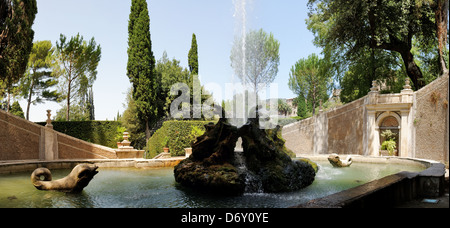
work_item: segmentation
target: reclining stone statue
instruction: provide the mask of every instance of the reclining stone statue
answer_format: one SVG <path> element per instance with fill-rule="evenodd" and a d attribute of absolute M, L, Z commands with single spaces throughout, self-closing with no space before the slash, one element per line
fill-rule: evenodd
<path fill-rule="evenodd" d="M 334 167 L 349 167 L 352 163 L 353 162 L 351 156 L 346 156 L 348 157 L 344 160 L 341 160 L 339 156 L 336 154 L 331 154 L 330 156 L 329 154 L 328 160 L 333 166 Z"/>
<path fill-rule="evenodd" d="M 52 175 L 49 169 L 45 168 L 37 168 L 31 175 L 31 180 L 33 184 L 37 189 L 42 190 L 53 190 L 67 192 L 71 192 L 75 193 L 80 192 L 87 186 L 92 179 L 98 172 L 97 169 L 99 168 L 95 165 L 91 164 L 80 164 L 75 166 L 69 175 L 61 179 L 56 180 L 52 181 Z M 44 176 L 44 180 L 41 180 L 41 176 Z"/>

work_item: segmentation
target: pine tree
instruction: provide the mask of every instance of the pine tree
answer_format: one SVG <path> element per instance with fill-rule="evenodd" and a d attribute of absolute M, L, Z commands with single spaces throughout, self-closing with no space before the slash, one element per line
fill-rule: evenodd
<path fill-rule="evenodd" d="M 129 18 L 129 22 L 128 31 L 129 35 L 128 40 L 128 55 L 127 74 L 133 87 L 133 92 L 132 96 L 135 102 L 139 118 L 142 123 L 145 123 L 146 139 L 150 138 L 150 126 L 157 120 L 158 112 L 158 108 L 155 104 L 157 99 L 158 89 L 158 84 L 154 73 L 155 61 L 151 47 L 150 28 L 150 20 L 146 0 L 132 0 L 131 8 Z"/>
<path fill-rule="evenodd" d="M 68 41 L 66 35 L 60 34 L 60 41 L 56 43 L 57 51 L 57 56 L 62 72 L 58 72 L 62 75 L 59 77 L 61 85 L 63 89 L 63 94 L 66 98 L 66 121 L 71 121 L 70 114 L 71 104 L 77 101 L 81 101 L 87 94 L 89 89 L 93 84 L 96 79 L 98 64 L 101 58 L 101 49 L 100 45 L 97 45 L 93 37 L 89 42 L 84 41 L 84 37 L 78 34 L 69 40 Z"/>

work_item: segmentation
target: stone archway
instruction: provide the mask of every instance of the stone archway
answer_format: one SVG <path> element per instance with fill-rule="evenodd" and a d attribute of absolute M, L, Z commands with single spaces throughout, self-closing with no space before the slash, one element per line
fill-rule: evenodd
<path fill-rule="evenodd" d="M 380 127 L 385 118 L 391 116 L 394 117 L 387 120 L 392 122 L 395 119 L 399 127 L 398 145 L 398 156 L 403 157 L 409 157 L 410 154 L 408 142 L 410 141 L 411 129 L 410 125 L 411 123 L 410 116 L 410 111 L 413 104 L 413 95 L 414 93 L 411 89 L 408 77 L 405 81 L 404 89 L 398 94 L 380 94 L 377 81 L 373 81 L 371 90 L 366 98 L 367 122 L 366 135 L 367 143 L 365 144 L 366 154 L 369 154 L 373 156 L 379 156 L 380 142 Z M 386 127 L 394 127 L 392 126 L 383 126 Z M 387 121 L 386 125 L 389 125 Z"/>

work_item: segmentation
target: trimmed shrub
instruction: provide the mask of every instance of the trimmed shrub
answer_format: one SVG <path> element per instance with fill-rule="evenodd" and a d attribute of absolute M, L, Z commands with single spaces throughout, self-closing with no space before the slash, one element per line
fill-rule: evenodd
<path fill-rule="evenodd" d="M 52 121 L 53 129 L 57 131 L 68 135 L 88 142 L 105 146 L 112 148 L 117 148 L 117 140 L 120 136 L 120 131 L 123 130 L 121 122 L 117 121 Z M 46 122 L 39 122 L 40 125 L 45 126 Z"/>
<path fill-rule="evenodd" d="M 195 138 L 191 135 L 196 132 L 205 131 L 205 125 L 213 121 L 175 121 L 168 121 L 164 122 L 162 127 L 154 133 L 152 137 L 148 140 L 147 145 L 147 158 L 152 158 L 162 152 L 164 147 L 164 139 L 166 136 L 169 137 L 169 144 L 170 152 L 172 156 L 181 156 L 185 155 L 185 148 L 190 148 L 192 143 Z"/>

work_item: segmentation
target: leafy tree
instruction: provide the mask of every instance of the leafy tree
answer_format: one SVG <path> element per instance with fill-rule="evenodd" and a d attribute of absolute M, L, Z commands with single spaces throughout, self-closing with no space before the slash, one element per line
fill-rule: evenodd
<path fill-rule="evenodd" d="M 174 58 L 171 60 L 167 57 L 167 53 L 164 51 L 163 55 L 160 60 L 158 60 L 156 65 L 155 72 L 161 80 L 161 91 L 159 100 L 163 102 L 163 109 L 162 113 L 166 116 L 168 116 L 170 111 L 169 109 L 172 102 L 176 97 L 170 95 L 170 90 L 172 86 L 177 83 L 185 83 L 192 87 L 192 83 L 190 80 L 191 76 L 189 70 L 181 66 L 180 65 L 180 61 Z"/>
<path fill-rule="evenodd" d="M 0 96 L 2 96 L 4 92 L 11 93 L 12 85 L 17 82 L 24 74 L 27 65 L 28 59 L 32 46 L 34 35 L 32 28 L 37 10 L 37 5 L 36 0 L 0 0 Z M 9 108 L 9 104 L 10 96 L 8 96 L 7 111 Z"/>
<path fill-rule="evenodd" d="M 327 98 L 327 91 L 331 84 L 331 77 L 327 70 L 328 66 L 327 62 L 321 59 L 315 54 L 311 54 L 305 59 L 300 59 L 291 69 L 288 86 L 296 94 L 305 96 L 304 98 L 308 100 L 312 106 L 312 112 L 315 116 L 315 109 L 321 99 Z"/>
<path fill-rule="evenodd" d="M 65 109 L 66 107 L 66 121 L 70 121 L 70 113 L 71 103 L 77 100 L 79 101 L 88 94 L 88 89 L 91 88 L 96 79 L 97 71 L 97 67 L 101 57 L 101 49 L 100 45 L 97 45 L 93 37 L 89 42 L 84 41 L 83 36 L 77 35 L 69 40 L 61 33 L 59 42 L 56 43 L 57 51 L 57 60 L 60 66 L 58 73 L 61 74 L 60 81 L 62 92 L 66 100 Z"/>
<path fill-rule="evenodd" d="M 53 87 L 58 84 L 57 75 L 53 73 L 53 70 L 55 62 L 55 58 L 54 54 L 55 50 L 50 41 L 38 41 L 33 44 L 32 50 L 30 54 L 27 71 L 24 77 L 19 80 L 23 98 L 27 99 L 26 119 L 29 120 L 30 104 L 37 104 L 46 101 L 60 101 L 61 95 L 57 90 L 49 90 Z"/>
<path fill-rule="evenodd" d="M 146 139 L 150 138 L 150 126 L 155 123 L 158 117 L 158 106 L 156 105 L 160 91 L 158 80 L 154 73 L 155 63 L 155 59 L 153 55 L 150 34 L 150 20 L 146 0 L 132 0 L 129 18 L 128 33 L 128 55 L 127 74 L 133 87 L 133 97 L 139 117 L 145 125 Z"/>
<path fill-rule="evenodd" d="M 256 94 L 259 90 L 259 85 L 266 85 L 273 82 L 278 72 L 278 67 L 280 60 L 279 49 L 280 45 L 279 41 L 275 39 L 272 33 L 268 34 L 262 29 L 249 31 L 245 37 L 245 42 L 244 37 L 236 38 L 233 44 L 230 58 L 231 60 L 231 65 L 235 73 L 241 80 L 245 84 L 250 84 Z"/>
<path fill-rule="evenodd" d="M 55 117 L 55 121 L 90 121 L 90 117 L 87 109 L 84 103 L 80 101 L 75 102 L 77 103 L 73 103 L 71 104 L 70 113 L 70 119 L 68 120 L 66 118 L 66 113 L 67 109 L 65 104 L 63 105 L 61 109 L 57 110 Z"/>
<path fill-rule="evenodd" d="M 285 100 L 281 99 L 278 99 L 278 110 L 281 112 L 286 116 L 290 113 L 292 112 L 292 110 L 291 106 L 288 105 Z"/>
<path fill-rule="evenodd" d="M 342 88 L 341 97 L 341 101 L 347 103 L 365 96 L 369 92 L 372 85 L 372 81 L 376 80 L 385 85 L 383 93 L 392 93 L 394 92 L 399 93 L 403 87 L 406 73 L 402 65 L 402 61 L 398 54 L 387 52 L 380 50 L 367 48 L 360 51 L 359 58 L 354 60 L 351 64 L 348 65 L 347 71 L 343 73 L 343 76 L 340 81 L 340 87 Z"/>
<path fill-rule="evenodd" d="M 386 0 L 356 1 L 334 0 L 310 0 L 308 3 L 311 9 L 309 23 L 309 28 L 313 30 L 316 34 L 320 33 L 315 43 L 323 47 L 327 47 L 335 52 L 344 52 L 346 61 L 352 61 L 359 57 L 362 50 L 369 48 L 395 52 L 400 55 L 407 74 L 411 79 L 414 84 L 416 89 L 422 88 L 425 84 L 424 76 L 419 66 L 416 64 L 412 49 L 414 39 L 417 39 L 421 44 L 433 42 L 437 39 L 435 35 L 436 28 L 433 16 L 432 1 L 426 0 L 410 0 L 402 1 Z"/>

